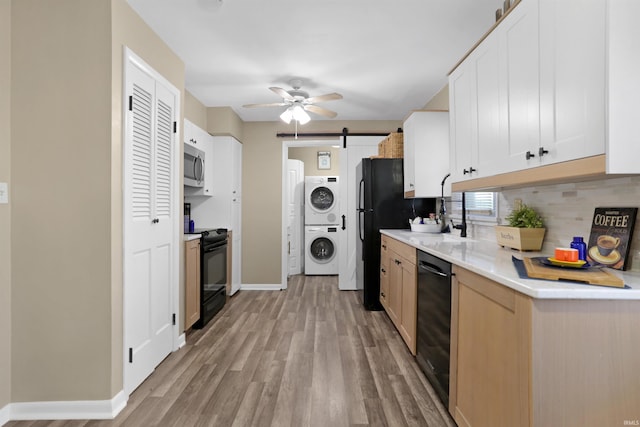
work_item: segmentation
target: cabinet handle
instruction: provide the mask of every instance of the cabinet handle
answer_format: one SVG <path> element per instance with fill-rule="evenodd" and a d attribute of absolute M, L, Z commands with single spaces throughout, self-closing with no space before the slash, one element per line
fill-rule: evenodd
<path fill-rule="evenodd" d="M 536 154 L 533 154 L 529 151 L 527 151 L 525 156 L 526 158 L 526 160 L 528 160 L 536 156 L 534 155 Z"/>
<path fill-rule="evenodd" d="M 382 248 L 386 250 L 387 248 L 387 246 L 383 244 L 382 247 Z"/>
<path fill-rule="evenodd" d="M 381 268 L 381 272 L 386 274 L 386 270 L 383 268 Z"/>
<path fill-rule="evenodd" d="M 394 260 L 397 265 L 400 265 L 401 263 L 401 261 L 396 259 L 397 260 Z"/>
<path fill-rule="evenodd" d="M 409 183 L 409 187 L 412 188 L 414 187 L 414 184 L 413 183 Z"/>
<path fill-rule="evenodd" d="M 473 173 L 471 172 L 475 172 L 478 170 L 472 167 L 471 167 L 467 170 L 468 169 L 463 169 L 463 173 L 464 175 L 469 174 Z"/>
<path fill-rule="evenodd" d="M 384 299 L 386 297 L 384 293 L 385 292 L 381 292 L 380 294 Z"/>
<path fill-rule="evenodd" d="M 549 153 L 549 151 L 544 149 L 544 147 L 540 147 L 538 153 L 541 158 L 544 155 Z"/>

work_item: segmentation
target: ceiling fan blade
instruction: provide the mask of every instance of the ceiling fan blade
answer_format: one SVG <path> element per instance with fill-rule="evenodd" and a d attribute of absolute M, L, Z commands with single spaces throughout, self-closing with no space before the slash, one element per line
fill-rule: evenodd
<path fill-rule="evenodd" d="M 331 118 L 337 117 L 337 113 L 327 109 L 318 106 L 312 105 L 305 105 L 304 108 L 306 110 L 314 113 L 320 115 L 325 116 Z"/>
<path fill-rule="evenodd" d="M 294 97 L 290 95 L 287 91 L 281 88 L 277 87 L 270 87 L 269 89 L 284 99 L 293 101 Z"/>
<path fill-rule="evenodd" d="M 306 99 L 305 102 L 311 103 L 315 103 L 334 100 L 338 100 L 343 98 L 342 94 L 336 93 L 332 93 L 328 94 L 311 97 Z"/>
<path fill-rule="evenodd" d="M 274 103 L 256 104 L 248 104 L 242 106 L 245 108 L 266 107 L 278 107 L 285 106 L 289 105 L 289 104 L 282 102 L 278 103 Z"/>

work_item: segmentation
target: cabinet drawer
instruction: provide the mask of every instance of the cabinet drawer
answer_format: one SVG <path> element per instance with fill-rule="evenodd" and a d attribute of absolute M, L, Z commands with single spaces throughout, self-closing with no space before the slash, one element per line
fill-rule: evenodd
<path fill-rule="evenodd" d="M 415 248 L 411 246 L 396 240 L 387 236 L 382 236 L 383 238 L 382 243 L 383 247 L 386 245 L 387 250 L 393 251 L 398 255 L 402 257 L 407 261 L 415 265 L 416 263 L 417 253 Z M 383 239 L 386 237 L 388 239 Z"/>

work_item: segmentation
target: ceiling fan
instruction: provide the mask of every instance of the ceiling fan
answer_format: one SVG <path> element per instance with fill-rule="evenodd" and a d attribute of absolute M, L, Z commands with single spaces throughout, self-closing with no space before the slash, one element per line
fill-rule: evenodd
<path fill-rule="evenodd" d="M 302 84 L 301 80 L 296 79 L 289 82 L 293 89 L 288 91 L 278 87 L 270 87 L 269 89 L 283 98 L 283 101 L 278 103 L 254 104 L 247 104 L 242 106 L 246 108 L 265 107 L 287 107 L 280 117 L 285 123 L 290 123 L 292 119 L 301 124 L 304 124 L 311 120 L 306 111 L 331 118 L 338 116 L 336 112 L 315 105 L 316 103 L 342 99 L 342 95 L 335 93 L 336 92 L 318 96 L 310 97 L 306 91 L 301 90 Z"/>

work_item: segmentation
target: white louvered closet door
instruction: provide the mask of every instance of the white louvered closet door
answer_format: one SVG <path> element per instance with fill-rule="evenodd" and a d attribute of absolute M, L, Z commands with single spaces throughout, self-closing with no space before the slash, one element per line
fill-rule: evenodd
<path fill-rule="evenodd" d="M 125 392 L 129 394 L 152 373 L 155 368 L 172 350 L 174 330 L 173 322 L 174 306 L 172 287 L 177 286 L 175 282 L 176 256 L 173 232 L 175 226 L 174 201 L 175 136 L 174 129 L 176 98 L 173 92 L 136 63 L 128 63 L 126 79 L 126 97 L 129 104 L 126 112 L 124 174 L 125 200 L 124 274 L 125 384 Z"/>

